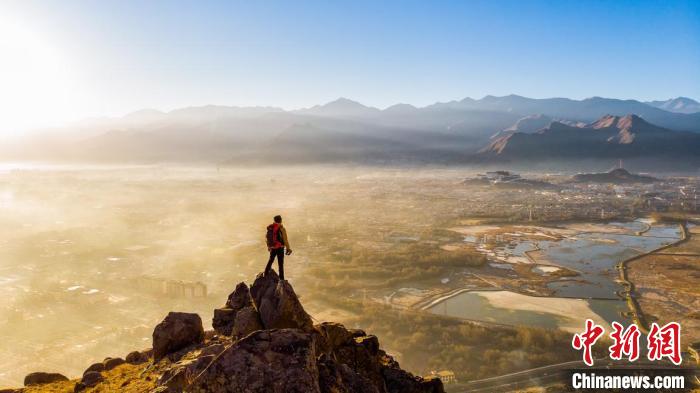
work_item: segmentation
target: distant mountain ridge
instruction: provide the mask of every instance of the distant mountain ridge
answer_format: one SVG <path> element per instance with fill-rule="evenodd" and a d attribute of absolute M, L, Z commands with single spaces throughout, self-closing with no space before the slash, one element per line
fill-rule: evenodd
<path fill-rule="evenodd" d="M 491 137 L 495 139 L 510 135 L 517 132 L 526 133 L 534 133 L 550 125 L 555 119 L 541 114 L 526 116 L 517 120 L 514 124 L 498 132 Z M 563 120 L 556 120 L 557 121 L 575 126 L 577 123 Z"/>
<path fill-rule="evenodd" d="M 577 127 L 558 122 L 552 122 L 549 126 L 534 133 L 514 133 L 497 139 L 481 150 L 480 154 L 486 159 L 535 160 L 582 158 L 669 157 L 677 159 L 681 157 L 697 159 L 700 148 L 700 134 L 674 131 L 649 123 L 637 115 L 618 116 L 606 115 L 595 121 L 582 127 Z"/>
<path fill-rule="evenodd" d="M 342 97 L 338 99 L 322 105 L 317 105 L 307 109 L 301 109 L 294 112 L 303 114 L 321 116 L 327 116 L 332 117 L 336 116 L 341 117 L 359 117 L 357 118 L 377 116 L 382 111 L 376 108 L 367 106 L 355 101 Z"/>
<path fill-rule="evenodd" d="M 480 100 L 464 99 L 457 106 L 467 109 L 475 109 L 510 112 L 525 115 L 540 114 L 555 118 L 577 121 L 589 122 L 607 114 L 622 116 L 626 114 L 633 113 L 651 122 L 673 130 L 699 132 L 700 113 L 689 114 L 669 112 L 635 100 L 622 100 L 597 97 L 588 98 L 580 101 L 566 98 L 533 99 L 515 95 L 510 95 L 502 97 L 487 96 Z"/>
<path fill-rule="evenodd" d="M 461 163 L 478 161 L 489 154 L 483 154 L 484 145 L 498 158 L 521 155 L 529 149 L 514 148 L 518 141 L 527 139 L 520 134 L 540 135 L 540 130 L 570 130 L 550 139 L 561 139 L 560 144 L 581 142 L 581 137 L 575 132 L 607 115 L 619 117 L 634 114 L 636 127 L 611 129 L 606 139 L 635 147 L 622 152 L 626 155 L 646 144 L 636 140 L 645 127 L 637 124 L 642 121 L 670 131 L 684 131 L 668 140 L 686 140 L 694 147 L 690 132 L 700 133 L 700 113 L 674 113 L 634 100 L 620 100 L 595 97 L 583 100 L 560 98 L 538 99 L 510 95 L 501 97 L 489 96 L 479 99 L 469 98 L 419 107 L 398 103 L 382 110 L 345 98 L 308 108 L 290 111 L 275 107 L 238 107 L 214 105 L 182 108 L 166 112 L 150 109 L 134 112 L 119 118 L 87 120 L 58 130 L 32 135 L 0 146 L 0 160 L 119 162 L 204 162 L 264 164 L 272 147 L 290 163 L 341 162 L 380 163 Z M 579 148 L 580 152 L 573 155 L 595 157 L 619 154 L 606 147 L 604 155 L 600 145 L 593 143 L 594 137 Z M 670 143 L 662 138 L 660 146 L 665 147 L 667 155 L 676 160 L 671 150 L 678 149 L 679 156 L 688 156 L 688 148 L 681 143 Z M 542 151 L 542 158 L 548 158 L 553 152 Z"/>
<path fill-rule="evenodd" d="M 671 112 L 678 113 L 682 113 L 689 114 L 696 113 L 700 112 L 700 103 L 692 99 L 685 97 L 679 97 L 663 101 L 652 101 L 646 102 L 646 104 Z"/>

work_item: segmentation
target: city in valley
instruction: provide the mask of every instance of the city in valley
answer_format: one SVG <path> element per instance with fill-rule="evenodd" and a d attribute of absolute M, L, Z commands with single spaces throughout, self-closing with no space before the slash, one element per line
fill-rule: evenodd
<path fill-rule="evenodd" d="M 263 269 L 267 258 L 264 229 L 272 212 L 283 215 L 294 254 L 287 258 L 285 272 L 314 321 L 334 321 L 378 335 L 384 349 L 415 375 L 440 376 L 449 391 L 460 391 L 474 381 L 581 359 L 581 354 L 571 348 L 571 338 L 590 319 L 609 330 L 612 322 L 641 324 L 681 322 L 684 353 L 700 340 L 699 296 L 697 282 L 700 277 L 700 181 L 697 176 L 631 173 L 615 162 L 612 170 L 589 174 L 517 172 L 502 169 L 386 167 L 299 166 L 283 168 L 238 168 L 223 166 L 59 166 L 5 165 L 0 173 L 0 332 L 8 339 L 0 350 L 0 385 L 18 386 L 25 375 L 38 369 L 58 370 L 74 377 L 93 361 L 150 345 L 152 327 L 171 309 L 197 312 L 210 328 L 212 311 L 239 281 L 250 281 Z"/>

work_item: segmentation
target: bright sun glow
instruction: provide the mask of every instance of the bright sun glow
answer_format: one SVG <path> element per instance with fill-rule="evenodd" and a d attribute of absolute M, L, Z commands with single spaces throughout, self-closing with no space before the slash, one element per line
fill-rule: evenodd
<path fill-rule="evenodd" d="M 32 128 L 52 125 L 73 118 L 74 92 L 75 87 L 72 81 L 70 68 L 57 47 L 53 46 L 45 37 L 34 31 L 22 21 L 0 13 L 0 108 L 2 108 L 2 122 L 0 126 L 0 136 L 15 134 Z"/>

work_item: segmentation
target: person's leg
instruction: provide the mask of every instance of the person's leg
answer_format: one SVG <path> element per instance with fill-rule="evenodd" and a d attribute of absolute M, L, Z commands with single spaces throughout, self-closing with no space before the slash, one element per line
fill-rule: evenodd
<path fill-rule="evenodd" d="M 264 274 L 266 276 L 271 268 L 272 264 L 274 261 L 276 253 L 276 251 L 275 249 L 271 249 L 269 259 L 265 269 Z"/>
<path fill-rule="evenodd" d="M 284 280 L 284 265 L 283 267 L 284 261 L 284 248 L 280 248 L 278 253 L 277 258 L 279 269 L 279 276 L 281 280 Z"/>

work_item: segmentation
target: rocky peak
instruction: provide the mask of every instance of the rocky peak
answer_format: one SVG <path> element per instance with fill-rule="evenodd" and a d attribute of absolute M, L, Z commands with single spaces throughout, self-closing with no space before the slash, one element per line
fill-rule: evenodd
<path fill-rule="evenodd" d="M 252 300 L 248 286 L 244 282 L 240 282 L 236 287 L 234 291 L 229 296 L 226 303 L 226 307 L 238 310 L 248 306 L 252 306 Z"/>
<path fill-rule="evenodd" d="M 633 114 L 630 114 L 619 118 L 617 122 L 617 129 L 629 129 L 635 126 L 639 126 L 643 123 L 646 123 L 643 119 L 638 116 Z"/>
<path fill-rule="evenodd" d="M 607 114 L 596 121 L 590 124 L 590 127 L 594 129 L 603 129 L 614 128 L 623 131 L 634 131 L 643 130 L 651 127 L 658 128 L 650 124 L 640 117 L 634 114 L 630 114 L 623 116 L 616 116 Z"/>
<path fill-rule="evenodd" d="M 700 103 L 690 98 L 686 97 L 679 97 L 661 101 L 651 101 L 646 103 L 650 105 L 670 112 L 679 113 L 689 114 L 696 113 L 700 112 Z"/>
<path fill-rule="evenodd" d="M 311 317 L 307 314 L 289 282 L 285 280 L 280 280 L 278 276 L 273 270 L 268 275 L 258 274 L 251 288 L 251 294 L 256 308 L 259 313 L 262 323 L 265 329 L 285 328 L 294 328 L 309 332 L 313 329 L 313 323 Z"/>
<path fill-rule="evenodd" d="M 162 386 L 184 388 L 191 392 L 325 392 L 375 392 L 379 393 L 400 392 L 415 393 L 444 392 L 440 380 L 425 380 L 401 370 L 397 362 L 380 348 L 378 338 L 359 330 L 346 329 L 342 324 L 324 322 L 314 326 L 311 318 L 306 312 L 289 282 L 280 279 L 272 270 L 268 275 L 259 274 L 249 289 L 244 283 L 238 284 L 223 308 L 215 311 L 214 326 L 219 336 L 211 338 L 223 342 L 218 354 L 202 361 L 187 360 L 185 367 L 195 371 L 181 371 L 174 374 L 186 377 L 161 381 Z M 217 319 L 217 315 L 226 317 Z"/>
<path fill-rule="evenodd" d="M 607 128 L 612 127 L 616 125 L 619 119 L 619 117 L 614 115 L 606 114 L 591 124 L 590 127 L 596 129 Z"/>
<path fill-rule="evenodd" d="M 366 106 L 356 101 L 355 101 L 342 97 L 322 105 L 317 105 L 311 108 L 299 110 L 300 113 L 322 116 L 357 117 L 375 116 L 382 112 L 377 108 Z"/>
<path fill-rule="evenodd" d="M 613 133 L 608 137 L 607 141 L 611 143 L 623 144 L 628 145 L 636 141 L 638 135 L 642 134 L 651 135 L 664 135 L 668 130 L 649 123 L 640 117 L 634 114 L 629 114 L 624 116 L 619 116 L 607 115 L 590 125 L 592 129 L 604 132 Z"/>

